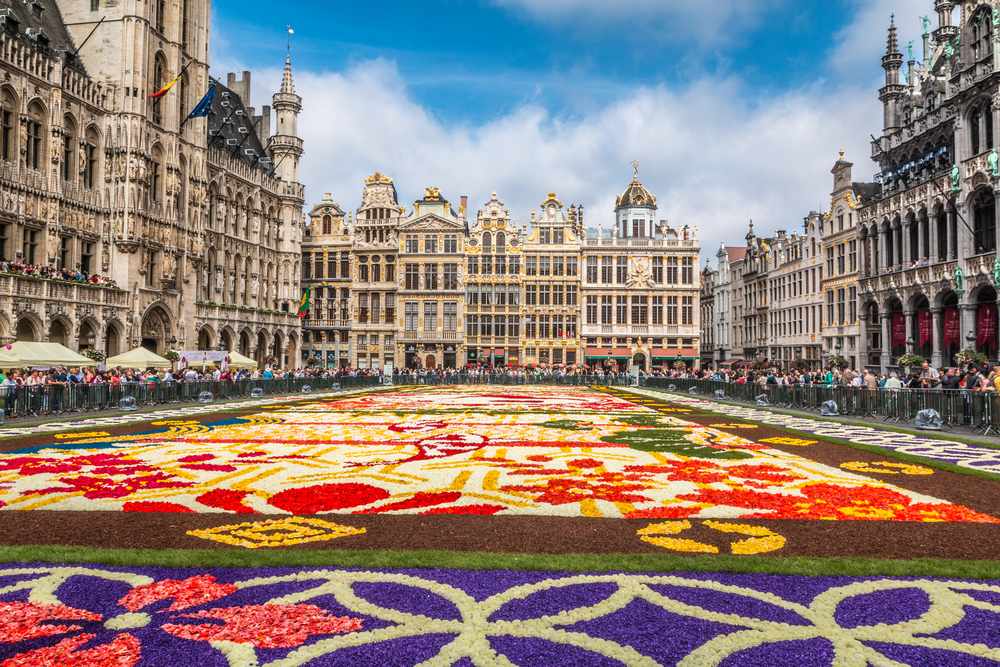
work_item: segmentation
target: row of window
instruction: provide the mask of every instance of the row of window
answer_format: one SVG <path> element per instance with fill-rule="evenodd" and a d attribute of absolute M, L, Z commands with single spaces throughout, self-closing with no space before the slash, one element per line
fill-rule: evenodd
<path fill-rule="evenodd" d="M 444 234 L 442 243 L 439 235 L 431 234 L 421 236 L 415 235 L 406 235 L 404 240 L 405 242 L 405 252 L 411 254 L 417 254 L 421 252 L 421 241 L 422 239 L 423 252 L 427 254 L 456 254 L 459 252 L 458 247 L 458 236 L 455 234 Z"/>
<path fill-rule="evenodd" d="M 600 256 L 588 256 L 586 263 L 586 279 L 589 284 L 626 284 L 628 279 L 628 256 Z M 673 256 L 667 257 L 657 256 L 652 258 L 651 275 L 652 282 L 656 284 L 694 284 L 694 257 L 680 257 Z"/>
<path fill-rule="evenodd" d="M 819 306 L 801 306 L 780 310 L 771 314 L 770 324 L 772 337 L 801 335 L 806 334 L 818 333 L 820 325 Z"/>
<path fill-rule="evenodd" d="M 518 338 L 520 334 L 520 320 L 519 316 L 501 315 L 483 315 L 471 314 L 466 316 L 466 325 L 465 332 L 467 336 L 498 337 Z"/>
<path fill-rule="evenodd" d="M 467 273 L 472 276 L 479 275 L 519 275 L 521 269 L 520 256 L 507 256 L 499 255 L 497 256 L 485 255 L 481 257 L 472 256 L 467 259 Z"/>
<path fill-rule="evenodd" d="M 856 272 L 858 268 L 858 249 L 856 240 L 850 240 L 849 242 L 836 244 L 836 247 L 830 247 L 826 248 L 826 268 L 827 276 L 831 277 L 837 275 Z"/>
<path fill-rule="evenodd" d="M 441 265 L 430 263 L 426 264 L 406 263 L 404 267 L 404 290 L 417 290 L 421 289 L 428 290 L 458 290 L 458 265 L 454 263 L 446 263 Z"/>
<path fill-rule="evenodd" d="M 486 306 L 520 306 L 520 287 L 516 285 L 483 285 L 473 284 L 466 287 L 466 305 L 472 307 L 481 305 Z"/>
<path fill-rule="evenodd" d="M 649 324 L 674 326 L 678 325 L 678 314 L 682 325 L 693 325 L 694 297 L 660 296 L 633 295 L 630 301 L 627 295 L 602 295 L 598 304 L 598 296 L 587 296 L 586 305 L 586 324 L 591 325 L 645 325 Z M 631 309 L 631 320 L 628 316 Z"/>
<path fill-rule="evenodd" d="M 439 312 L 444 313 L 441 320 L 443 331 L 447 333 L 455 333 L 457 329 L 457 302 L 446 302 L 442 303 L 427 301 L 423 303 L 423 322 L 422 331 L 432 333 L 438 329 L 438 318 Z M 419 302 L 406 302 L 404 306 L 404 328 L 407 333 L 412 334 L 418 332 L 419 316 Z"/>
<path fill-rule="evenodd" d="M 835 325 L 842 326 L 846 324 L 854 324 L 857 320 L 857 287 L 852 287 L 848 290 L 844 288 L 827 291 L 826 296 L 826 324 L 830 326 Z"/>
<path fill-rule="evenodd" d="M 565 285 L 559 284 L 526 284 L 525 289 L 525 305 L 530 306 L 576 306 L 578 302 L 578 286 L 570 284 Z"/>
<path fill-rule="evenodd" d="M 550 276 L 559 277 L 576 277 L 578 273 L 578 258 L 574 256 L 552 256 L 548 255 L 536 256 L 526 256 L 525 263 L 525 275 L 532 277 L 539 276 L 546 277 Z"/>
<path fill-rule="evenodd" d="M 572 315 L 528 315 L 524 322 L 526 339 L 575 339 L 577 335 L 577 317 Z"/>
<path fill-rule="evenodd" d="M 0 261 L 13 261 L 19 254 L 21 260 L 29 264 L 42 264 L 44 254 L 42 247 L 43 231 L 27 228 L 23 228 L 20 250 L 16 253 L 12 250 L 15 242 L 13 235 L 13 224 L 0 224 Z M 95 241 L 65 236 L 59 239 L 58 263 L 56 268 L 78 269 L 88 274 L 95 272 L 97 245 Z"/>

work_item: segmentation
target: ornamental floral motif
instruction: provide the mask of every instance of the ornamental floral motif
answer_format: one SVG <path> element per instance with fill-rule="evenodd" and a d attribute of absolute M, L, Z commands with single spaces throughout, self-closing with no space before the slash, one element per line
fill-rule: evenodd
<path fill-rule="evenodd" d="M 0 510 L 98 511 L 259 514 L 318 518 L 332 514 L 437 514 L 620 517 L 659 519 L 823 518 L 922 521 L 994 521 L 991 517 L 889 484 L 918 471 L 919 467 L 862 469 L 825 465 L 772 446 L 812 443 L 796 438 L 756 442 L 753 428 L 733 430 L 728 422 L 707 426 L 688 421 L 651 398 L 635 402 L 582 387 L 449 387 L 369 393 L 280 407 L 241 418 L 204 423 L 182 418 L 161 419 L 152 431 L 138 435 L 97 437 L 68 444 L 55 439 L 48 444 L 0 456 Z M 300 523 L 277 528 L 272 536 L 258 529 L 200 530 L 190 534 L 236 547 L 277 547 L 343 536 L 343 532 Z M 880 507 L 863 499 L 881 493 L 898 501 L 893 508 Z"/>
<path fill-rule="evenodd" d="M 550 664 L 705 665 L 787 663 L 793 646 L 796 664 L 988 664 L 1000 659 L 994 630 L 1000 623 L 1000 581 L 737 575 L 555 574 L 473 570 L 361 571 L 327 569 L 293 572 L 262 569 L 203 572 L 189 578 L 148 569 L 69 568 L 31 565 L 0 568 L 0 602 L 9 604 L 14 596 L 30 599 L 18 635 L 0 634 L 0 663 L 3 667 L 53 665 L 209 664 L 213 652 L 232 665 L 327 664 L 537 664 L 539 654 Z M 170 594 L 192 602 L 216 586 L 234 587 L 237 592 L 177 611 L 166 609 L 170 596 L 130 612 L 106 592 L 124 587 L 142 594 L 124 593 L 133 601 Z M 94 609 L 74 609 L 63 602 L 68 596 L 86 600 Z M 239 605 L 225 602 L 239 596 Z"/>

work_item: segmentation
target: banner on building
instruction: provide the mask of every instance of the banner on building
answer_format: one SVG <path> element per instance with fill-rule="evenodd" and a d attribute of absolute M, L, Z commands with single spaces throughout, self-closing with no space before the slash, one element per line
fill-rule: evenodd
<path fill-rule="evenodd" d="M 892 314 L 891 325 L 891 344 L 892 348 L 905 348 L 906 344 L 906 326 L 905 317 L 902 312 L 897 312 Z"/>
<path fill-rule="evenodd" d="M 952 307 L 944 309 L 943 314 L 943 332 L 942 343 L 945 348 L 958 347 L 960 344 L 960 323 L 959 312 L 957 308 Z"/>
<path fill-rule="evenodd" d="M 917 312 L 918 335 L 919 347 L 924 348 L 930 344 L 932 339 L 932 320 L 930 310 L 921 310 Z"/>
<path fill-rule="evenodd" d="M 993 352 L 996 348 L 997 320 L 997 308 L 996 304 L 990 303 L 984 303 L 979 306 L 977 314 L 977 323 L 976 328 L 977 334 L 976 339 L 977 349 Z"/>

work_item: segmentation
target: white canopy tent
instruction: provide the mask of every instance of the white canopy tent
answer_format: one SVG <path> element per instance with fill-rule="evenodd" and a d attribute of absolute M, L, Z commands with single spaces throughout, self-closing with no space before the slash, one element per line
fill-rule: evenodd
<path fill-rule="evenodd" d="M 124 353 L 110 358 L 105 361 L 108 368 L 116 368 L 145 369 L 149 368 L 162 369 L 168 369 L 172 367 L 172 363 L 168 360 L 143 347 L 139 347 Z"/>
<path fill-rule="evenodd" d="M 77 353 L 59 343 L 18 341 L 13 343 L 7 348 L 3 348 L 2 352 L 11 357 L 11 367 L 92 367 L 98 365 L 95 361 Z M 0 364 L 6 363 L 1 358 Z"/>

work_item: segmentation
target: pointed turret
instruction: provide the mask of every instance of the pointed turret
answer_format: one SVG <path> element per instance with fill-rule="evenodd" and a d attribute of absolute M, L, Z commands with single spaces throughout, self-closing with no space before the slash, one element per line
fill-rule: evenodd
<path fill-rule="evenodd" d="M 945 43 L 954 38 L 958 33 L 958 28 L 952 25 L 952 15 L 955 2 L 952 0 L 933 0 L 933 7 L 938 16 L 938 28 L 934 31 L 933 36 L 936 44 L 940 45 Z"/>
<path fill-rule="evenodd" d="M 275 135 L 271 139 L 271 155 L 278 177 L 290 183 L 298 183 L 299 162 L 303 151 L 302 141 L 297 132 L 297 121 L 302 108 L 302 98 L 295 93 L 291 56 L 290 51 L 286 57 L 281 85 L 278 92 L 273 95 L 272 107 L 276 115 L 277 123 Z"/>
<path fill-rule="evenodd" d="M 899 52 L 898 34 L 893 15 L 888 29 L 886 53 L 882 58 L 882 66 L 885 71 L 885 86 L 880 90 L 879 99 L 883 102 L 884 110 L 884 127 L 886 131 L 898 128 L 899 124 L 898 115 L 898 104 L 905 91 L 905 87 L 900 84 L 900 72 L 903 62 L 903 54 Z"/>
<path fill-rule="evenodd" d="M 294 95 L 295 91 L 292 68 L 291 54 L 289 52 L 286 56 L 283 73 L 282 81 L 279 92 L 283 94 L 290 94 Z"/>

